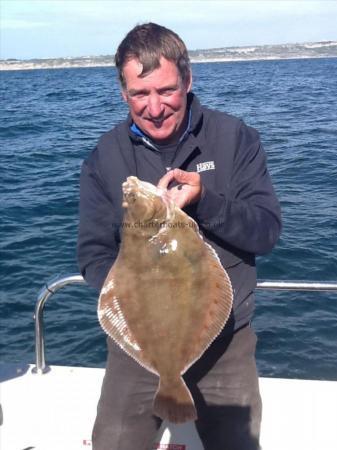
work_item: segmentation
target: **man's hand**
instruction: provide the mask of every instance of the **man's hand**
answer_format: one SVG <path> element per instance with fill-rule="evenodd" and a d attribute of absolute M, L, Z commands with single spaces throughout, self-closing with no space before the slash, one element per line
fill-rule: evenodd
<path fill-rule="evenodd" d="M 166 173 L 159 181 L 157 187 L 163 189 L 168 189 L 167 193 L 169 197 L 178 207 L 182 208 L 188 205 L 196 202 L 200 200 L 202 194 L 203 188 L 201 181 L 200 175 L 196 172 L 187 172 L 179 169 L 175 169 Z M 174 181 L 179 184 L 169 189 L 169 184 L 173 182 Z"/>

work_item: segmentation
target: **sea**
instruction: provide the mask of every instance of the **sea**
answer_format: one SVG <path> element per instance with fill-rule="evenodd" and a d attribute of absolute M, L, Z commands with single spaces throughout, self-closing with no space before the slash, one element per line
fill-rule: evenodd
<path fill-rule="evenodd" d="M 0 224 L 0 319 L 0 362 L 34 363 L 34 310 L 38 294 L 43 286 L 56 276 L 78 272 L 76 257 L 80 169 L 83 159 L 92 151 L 101 135 L 126 117 L 127 109 L 121 97 L 114 67 L 13 71 L 1 72 L 1 77 Z M 268 280 L 337 282 L 337 58 L 264 61 L 225 62 L 193 64 L 193 89 L 203 104 L 239 117 L 259 131 L 268 159 L 268 166 L 282 208 L 283 230 L 279 242 L 270 254 L 257 258 L 258 280 Z M 255 316 L 253 322 L 258 336 L 257 361 L 260 374 L 269 377 L 301 378 L 337 380 L 337 293 L 257 291 Z M 45 340 L 47 364 L 104 367 L 106 358 L 106 338 L 98 323 L 96 314 L 97 292 L 85 285 L 65 287 L 49 299 L 45 308 Z"/>

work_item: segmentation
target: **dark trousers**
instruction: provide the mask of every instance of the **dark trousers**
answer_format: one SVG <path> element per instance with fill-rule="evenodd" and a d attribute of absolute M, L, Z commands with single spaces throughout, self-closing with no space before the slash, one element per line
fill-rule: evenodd
<path fill-rule="evenodd" d="M 200 359 L 185 373 L 184 378 L 194 398 L 198 414 L 196 426 L 205 450 L 258 450 L 261 415 L 261 403 L 255 359 L 256 335 L 250 326 L 246 326 L 229 337 L 219 339 L 213 343 Z M 158 377 L 147 371 L 116 346 L 113 342 L 109 341 L 109 355 L 96 420 L 93 431 L 93 450 L 150 450 L 161 421 L 152 414 L 152 403 L 158 384 Z"/>

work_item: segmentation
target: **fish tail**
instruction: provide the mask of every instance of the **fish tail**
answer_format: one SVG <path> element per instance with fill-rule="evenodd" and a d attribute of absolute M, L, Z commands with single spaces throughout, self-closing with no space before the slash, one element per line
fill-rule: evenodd
<path fill-rule="evenodd" d="M 176 424 L 198 419 L 197 418 L 197 413 L 192 396 L 183 379 L 180 376 L 179 379 L 173 383 L 164 383 L 160 379 L 158 389 L 155 396 L 153 408 L 154 414 L 163 419 Z"/>

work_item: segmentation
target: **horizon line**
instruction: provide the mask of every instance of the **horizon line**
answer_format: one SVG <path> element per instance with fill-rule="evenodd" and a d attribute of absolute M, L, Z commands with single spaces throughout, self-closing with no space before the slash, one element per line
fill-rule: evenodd
<path fill-rule="evenodd" d="M 291 45 L 318 44 L 337 44 L 337 37 L 336 40 L 328 39 L 321 40 L 317 41 L 304 41 L 288 42 L 273 44 L 259 44 L 235 45 L 215 47 L 201 48 L 191 49 L 187 49 L 189 53 L 194 52 L 207 51 L 211 51 L 223 49 L 239 49 L 255 47 L 255 48 L 264 47 L 273 47 Z M 33 57 L 21 59 L 22 58 L 14 58 L 10 57 L 6 58 L 1 58 L 0 61 L 13 61 L 28 62 L 34 60 L 43 60 L 66 59 L 87 58 L 110 57 L 114 57 L 115 52 L 107 54 L 98 54 L 70 56 L 60 56 L 38 57 Z"/>

